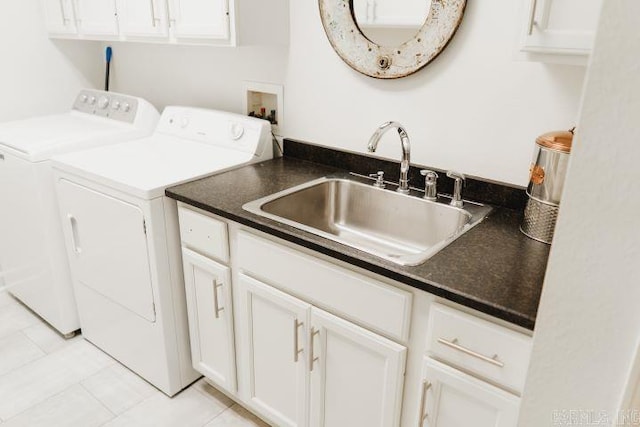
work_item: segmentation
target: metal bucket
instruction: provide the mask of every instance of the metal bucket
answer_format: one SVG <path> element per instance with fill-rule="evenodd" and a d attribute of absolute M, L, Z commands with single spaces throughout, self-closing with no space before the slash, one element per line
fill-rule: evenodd
<path fill-rule="evenodd" d="M 563 131 L 546 133 L 537 138 L 527 191 L 529 199 L 524 212 L 524 219 L 520 228 L 524 234 L 535 240 L 550 244 L 552 240 L 554 232 L 569 159 L 574 129 L 570 131 Z"/>

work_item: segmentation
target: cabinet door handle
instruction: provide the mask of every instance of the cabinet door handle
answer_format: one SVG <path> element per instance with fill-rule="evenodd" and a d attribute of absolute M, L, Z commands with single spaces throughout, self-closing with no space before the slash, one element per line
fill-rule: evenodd
<path fill-rule="evenodd" d="M 59 4 L 62 18 L 63 24 L 65 27 L 67 24 L 67 23 L 69 20 L 66 15 L 66 13 L 63 1 L 65 0 L 59 0 Z"/>
<path fill-rule="evenodd" d="M 77 242 L 79 241 L 77 234 L 77 221 L 75 217 L 71 214 L 68 214 L 67 217 L 69 221 L 71 228 L 71 238 L 72 248 L 75 253 L 79 255 L 82 251 L 82 249 L 78 246 Z"/>
<path fill-rule="evenodd" d="M 535 16 L 537 8 L 537 0 L 532 0 L 532 4 L 529 18 L 528 27 L 528 31 L 527 35 L 532 35 L 534 26 L 536 25 Z"/>
<path fill-rule="evenodd" d="M 310 372 L 313 372 L 313 368 L 314 364 L 319 358 L 314 356 L 314 337 L 320 333 L 320 332 L 313 327 L 310 328 L 309 345 L 309 366 Z"/>
<path fill-rule="evenodd" d="M 214 311 L 215 317 L 217 320 L 220 316 L 220 312 L 224 310 L 224 307 L 220 307 L 219 305 L 218 292 L 218 288 L 222 287 L 223 285 L 222 283 L 218 283 L 217 279 L 213 279 L 213 285 L 214 307 Z"/>
<path fill-rule="evenodd" d="M 422 427 L 425 420 L 428 416 L 428 413 L 426 413 L 427 393 L 432 385 L 429 381 L 425 380 L 422 383 L 422 390 L 420 408 L 418 423 L 418 427 Z"/>
<path fill-rule="evenodd" d="M 76 24 L 77 25 L 79 26 L 81 22 L 79 0 L 72 0 L 72 5 L 75 18 Z"/>
<path fill-rule="evenodd" d="M 166 9 L 167 19 L 169 27 L 174 27 L 176 20 L 173 16 L 174 15 L 173 10 L 175 6 L 172 2 L 172 0 L 168 0 L 166 4 Z"/>
<path fill-rule="evenodd" d="M 299 322 L 297 318 L 294 318 L 293 329 L 294 338 L 293 343 L 294 363 L 297 363 L 299 360 L 299 354 L 303 352 L 303 351 L 304 350 L 299 348 L 299 335 L 298 331 L 300 327 L 304 325 L 304 323 L 303 322 Z"/>
<path fill-rule="evenodd" d="M 497 354 L 492 357 L 485 356 L 472 350 L 458 344 L 458 340 L 457 338 L 450 341 L 442 338 L 438 338 L 438 342 L 449 347 L 489 363 L 501 368 L 504 367 L 504 363 L 498 360 L 498 356 Z"/>
<path fill-rule="evenodd" d="M 155 2 L 154 0 L 150 0 L 151 13 L 152 25 L 154 27 L 156 27 L 156 20 L 157 22 L 155 7 Z"/>

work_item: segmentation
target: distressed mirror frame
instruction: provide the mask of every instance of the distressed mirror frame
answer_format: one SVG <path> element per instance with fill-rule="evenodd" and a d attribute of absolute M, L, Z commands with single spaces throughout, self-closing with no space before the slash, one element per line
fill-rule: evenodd
<path fill-rule="evenodd" d="M 321 18 L 325 32 L 332 46 L 342 60 L 355 70 L 368 76 L 381 79 L 392 79 L 404 77 L 414 73 L 427 65 L 442 52 L 454 35 L 460 24 L 465 10 L 466 0 L 432 0 L 429 12 L 424 24 L 413 38 L 397 47 L 385 47 L 372 42 L 363 35 L 355 20 L 352 7 L 353 0 L 319 0 Z"/>

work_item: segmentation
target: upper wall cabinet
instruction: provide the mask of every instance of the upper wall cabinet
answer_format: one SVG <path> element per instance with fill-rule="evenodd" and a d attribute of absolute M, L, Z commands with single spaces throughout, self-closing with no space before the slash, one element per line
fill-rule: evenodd
<path fill-rule="evenodd" d="M 120 32 L 123 37 L 151 37 L 168 38 L 169 34 L 169 29 L 167 7 L 164 0 L 119 0 L 118 5 L 118 18 L 120 25 Z"/>
<path fill-rule="evenodd" d="M 73 5 L 72 0 L 43 0 L 43 5 L 48 32 L 53 36 L 56 35 L 72 35 L 77 34 L 77 30 L 74 6 Z"/>
<path fill-rule="evenodd" d="M 116 5 L 116 0 L 75 0 L 75 7 L 76 21 L 79 34 L 92 37 L 99 37 L 103 36 L 111 38 L 118 36 L 119 32 Z"/>
<path fill-rule="evenodd" d="M 521 49 L 526 52 L 568 56 L 588 56 L 591 50 L 598 21 L 602 0 L 523 0 L 525 4 L 524 8 L 521 41 Z"/>
<path fill-rule="evenodd" d="M 51 37 L 102 40 L 139 41 L 190 44 L 204 44 L 229 46 L 244 45 L 288 45 L 288 0 L 275 0 L 266 2 L 262 0 L 57 0 L 42 0 L 44 7 L 48 30 Z"/>
<path fill-rule="evenodd" d="M 227 40 L 230 36 L 230 19 L 229 5 L 226 0 L 169 0 L 171 20 L 174 36 L 178 39 L 196 39 Z"/>

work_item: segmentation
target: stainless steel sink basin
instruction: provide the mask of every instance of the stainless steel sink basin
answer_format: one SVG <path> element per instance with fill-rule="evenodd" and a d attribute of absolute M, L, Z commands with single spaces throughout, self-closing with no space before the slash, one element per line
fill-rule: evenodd
<path fill-rule="evenodd" d="M 442 201 L 428 201 L 418 196 L 401 194 L 392 190 L 377 188 L 352 176 L 339 177 L 324 177 L 245 204 L 243 208 L 248 211 L 361 250 L 401 265 L 416 265 L 422 263 L 482 220 L 491 211 L 490 207 L 468 202 L 461 208 L 455 208 L 448 205 L 449 198 Z"/>

